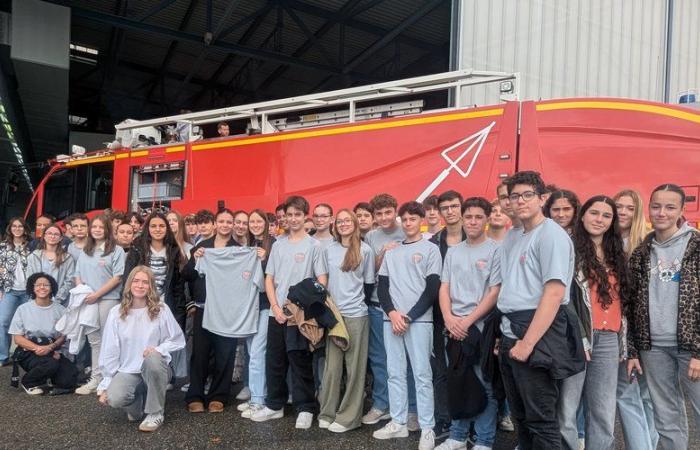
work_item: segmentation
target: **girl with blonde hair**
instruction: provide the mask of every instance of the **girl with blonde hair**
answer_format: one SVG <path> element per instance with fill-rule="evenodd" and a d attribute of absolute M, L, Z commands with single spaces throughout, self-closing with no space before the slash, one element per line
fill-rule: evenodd
<path fill-rule="evenodd" d="M 110 310 L 103 334 L 102 350 L 98 361 L 103 378 L 98 388 L 100 403 L 125 410 L 129 421 L 139 421 L 145 412 L 146 416 L 138 429 L 147 432 L 155 431 L 162 425 L 167 385 L 172 375 L 170 365 L 171 355 L 185 347 L 185 338 L 170 309 L 160 302 L 153 273 L 150 268 L 141 264 L 131 271 L 125 284 L 121 303 Z"/>

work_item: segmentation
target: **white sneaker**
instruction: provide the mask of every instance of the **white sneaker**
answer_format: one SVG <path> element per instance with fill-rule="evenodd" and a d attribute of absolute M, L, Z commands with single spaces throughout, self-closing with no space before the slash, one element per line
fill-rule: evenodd
<path fill-rule="evenodd" d="M 308 429 L 312 426 L 313 420 L 313 414 L 309 412 L 300 412 L 297 417 L 295 427 L 297 429 Z"/>
<path fill-rule="evenodd" d="M 346 427 L 336 422 L 333 422 L 328 426 L 328 430 L 335 433 L 343 433 L 348 431 L 352 429 L 347 427 Z"/>
<path fill-rule="evenodd" d="M 190 383 L 187 383 L 180 387 L 181 392 L 183 392 L 187 393 L 189 389 Z"/>
<path fill-rule="evenodd" d="M 407 423 L 406 425 L 409 432 L 415 432 L 421 430 L 420 423 L 419 425 L 418 417 L 417 413 L 408 413 L 407 418 Z"/>
<path fill-rule="evenodd" d="M 235 398 L 237 400 L 242 401 L 246 401 L 250 400 L 251 396 L 251 393 L 248 387 L 246 386 L 239 392 Z"/>
<path fill-rule="evenodd" d="M 502 431 L 511 432 L 515 431 L 514 425 L 512 421 L 510 416 L 505 416 L 501 417 L 498 423 L 498 429 Z"/>
<path fill-rule="evenodd" d="M 318 419 L 318 425 L 320 429 L 328 429 L 331 424 L 331 423 L 327 421 L 322 419 Z"/>
<path fill-rule="evenodd" d="M 435 434 L 433 428 L 426 428 L 422 430 L 418 448 L 420 450 L 433 450 L 435 447 Z"/>
<path fill-rule="evenodd" d="M 157 430 L 164 422 L 164 417 L 162 413 L 157 413 L 155 414 L 148 414 L 141 424 L 139 426 L 139 430 L 145 432 L 152 432 Z"/>
<path fill-rule="evenodd" d="M 172 391 L 174 389 L 174 385 L 172 383 L 168 383 L 166 386 L 166 391 Z"/>
<path fill-rule="evenodd" d="M 257 404 L 250 404 L 249 408 L 241 413 L 241 417 L 249 419 L 253 416 L 252 415 L 259 411 L 261 411 L 264 407 L 263 405 Z"/>
<path fill-rule="evenodd" d="M 257 411 L 250 417 L 252 421 L 257 422 L 263 422 L 274 419 L 281 419 L 284 415 L 284 409 L 277 410 L 273 410 L 265 406 L 263 409 Z"/>
<path fill-rule="evenodd" d="M 237 410 L 242 412 L 247 410 L 250 409 L 250 405 L 251 406 L 249 402 L 245 402 L 238 405 L 236 406 Z"/>
<path fill-rule="evenodd" d="M 487 446 L 483 445 L 474 445 L 476 446 L 472 447 L 472 450 L 492 450 L 492 447 Z"/>
<path fill-rule="evenodd" d="M 27 394 L 35 396 L 36 395 L 41 395 L 45 392 L 42 388 L 37 386 L 35 387 L 28 388 L 21 384 L 22 387 Z"/>
<path fill-rule="evenodd" d="M 383 427 L 375 431 L 372 436 L 376 439 L 384 440 L 388 439 L 397 438 L 403 438 L 408 437 L 408 430 L 406 425 L 402 425 L 397 423 L 392 420 Z"/>
<path fill-rule="evenodd" d="M 578 441 L 578 450 L 585 450 L 585 438 L 579 438 Z"/>
<path fill-rule="evenodd" d="M 437 450 L 466 450 L 467 446 L 466 442 L 463 442 L 449 438 L 441 444 L 434 449 Z"/>
<path fill-rule="evenodd" d="M 388 411 L 383 411 L 376 408 L 372 408 L 362 417 L 361 422 L 366 425 L 372 425 L 377 423 L 383 420 L 387 420 L 391 418 L 391 417 Z"/>
<path fill-rule="evenodd" d="M 91 377 L 86 384 L 81 386 L 75 390 L 75 393 L 79 395 L 88 395 L 96 393 L 98 385 L 99 385 L 100 381 L 97 377 Z"/>

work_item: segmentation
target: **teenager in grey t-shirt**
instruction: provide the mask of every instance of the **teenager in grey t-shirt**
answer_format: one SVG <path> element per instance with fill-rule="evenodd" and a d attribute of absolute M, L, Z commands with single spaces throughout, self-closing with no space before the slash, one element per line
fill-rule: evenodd
<path fill-rule="evenodd" d="M 430 274 L 441 275 L 441 256 L 437 246 L 425 239 L 414 242 L 404 243 L 386 253 L 378 275 L 390 277 L 389 292 L 394 308 L 404 315 L 408 314 L 418 301 L 426 288 L 426 279 Z M 414 320 L 422 322 L 433 322 L 432 305 L 426 312 Z M 385 312 L 385 320 L 388 320 Z"/>
<path fill-rule="evenodd" d="M 469 315 L 478 305 L 491 286 L 498 286 L 501 282 L 500 265 L 500 254 L 499 245 L 496 241 L 487 238 L 484 242 L 477 245 L 470 245 L 465 241 L 449 248 L 443 264 L 441 280 L 444 283 L 449 283 L 449 290 L 452 314 L 462 317 Z M 484 321 L 480 321 L 476 324 L 481 328 Z"/>
<path fill-rule="evenodd" d="M 575 255 L 571 238 L 556 222 L 548 218 L 526 234 L 522 228 L 507 236 L 501 247 L 501 273 L 502 283 L 497 305 L 499 310 L 505 313 L 527 310 L 532 310 L 537 308 L 544 292 L 544 286 L 548 281 L 557 280 L 566 286 L 561 304 L 569 304 L 569 287 L 573 276 Z M 504 315 L 501 328 L 504 334 L 513 339 L 517 339 L 510 329 L 510 323 Z"/>
<path fill-rule="evenodd" d="M 400 243 L 405 239 L 405 234 L 400 226 L 397 225 L 391 232 L 387 232 L 383 229 L 379 228 L 369 231 L 365 237 L 365 241 L 371 248 L 375 256 L 381 254 L 385 245 L 393 242 Z M 375 289 L 372 294 L 371 300 L 374 304 L 379 302 L 377 293 L 377 289 Z M 375 266 L 375 270 L 377 271 L 381 268 Z M 376 282 L 376 276 L 375 278 L 375 284 Z"/>
<path fill-rule="evenodd" d="M 272 246 L 265 273 L 273 276 L 278 306 L 282 307 L 287 298 L 290 287 L 307 278 L 312 278 L 328 273 L 320 244 L 317 240 L 308 235 L 298 241 L 292 241 L 288 239 L 278 240 Z M 271 308 L 270 316 L 274 315 Z"/>
<path fill-rule="evenodd" d="M 260 260 L 257 256 L 257 251 L 255 247 L 244 247 L 233 246 L 227 247 L 206 249 L 203 256 L 197 260 L 196 269 L 199 273 L 206 276 L 206 289 L 207 297 L 202 326 L 217 335 L 238 338 L 251 336 L 258 331 L 259 293 L 264 287 L 264 282 Z"/>
<path fill-rule="evenodd" d="M 55 328 L 55 324 L 65 311 L 65 308 L 57 302 L 53 302 L 48 306 L 44 307 L 37 305 L 35 301 L 31 300 L 18 308 L 13 318 L 9 328 L 8 334 L 13 335 L 20 335 L 29 338 L 50 338 L 54 339 L 60 335 Z"/>
<path fill-rule="evenodd" d="M 332 242 L 325 251 L 326 265 L 328 269 L 328 289 L 342 316 L 351 318 L 367 316 L 367 306 L 364 301 L 364 284 L 375 284 L 374 254 L 369 246 L 363 242 L 360 248 L 362 261 L 358 267 L 352 271 L 345 272 L 340 269 L 348 249 L 337 242 Z"/>

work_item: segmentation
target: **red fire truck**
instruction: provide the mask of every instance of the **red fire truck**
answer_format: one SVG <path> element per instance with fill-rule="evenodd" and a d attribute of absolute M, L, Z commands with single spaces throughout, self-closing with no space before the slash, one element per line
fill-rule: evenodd
<path fill-rule="evenodd" d="M 128 121 L 116 126 L 122 147 L 90 153 L 58 156 L 37 189 L 27 212 L 47 212 L 62 218 L 75 211 L 98 211 L 109 207 L 128 211 L 162 206 L 186 213 L 203 208 L 215 209 L 220 206 L 249 210 L 257 206 L 270 211 L 289 194 L 303 195 L 312 203 L 325 202 L 337 207 L 351 207 L 381 191 L 391 193 L 401 201 L 417 199 L 452 188 L 467 196 L 477 195 L 493 198 L 500 181 L 517 170 L 539 170 L 546 182 L 576 191 L 583 200 L 596 194 L 612 195 L 623 188 L 637 189 L 647 199 L 654 186 L 673 181 L 687 191 L 686 217 L 696 226 L 700 218 L 700 111 L 665 104 L 616 98 L 578 98 L 541 101 L 517 101 L 517 74 L 469 71 L 465 70 L 288 99 L 142 121 Z M 499 83 L 506 102 L 492 106 L 470 107 L 460 104 L 461 90 L 482 83 Z M 218 139 L 197 139 L 195 128 L 222 121 L 245 124 L 246 133 Z M 453 107 L 428 111 L 421 96 L 443 90 L 450 93 Z M 171 123 L 181 142 L 159 144 L 154 129 Z M 386 100 L 404 97 L 400 103 L 386 104 Z"/>

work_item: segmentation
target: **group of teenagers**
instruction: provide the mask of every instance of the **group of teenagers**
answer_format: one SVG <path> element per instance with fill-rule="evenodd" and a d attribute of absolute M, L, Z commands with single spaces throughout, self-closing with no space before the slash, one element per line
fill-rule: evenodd
<path fill-rule="evenodd" d="M 178 377 L 187 377 L 185 401 L 189 413 L 221 413 L 229 404 L 237 346 L 243 344 L 245 402 L 236 405 L 242 416 L 258 423 L 283 418 L 288 401 L 293 405 L 298 430 L 316 425 L 336 434 L 386 421 L 372 436 L 379 440 L 407 437 L 411 431 L 420 431 L 419 449 L 491 449 L 499 427 L 518 432 L 518 449 L 615 449 L 615 420 L 619 412 L 627 449 L 689 449 L 687 400 L 700 428 L 700 234 L 683 219 L 685 192 L 671 183 L 656 187 L 648 201 L 649 230 L 640 194 L 626 189 L 611 197 L 598 194 L 581 204 L 574 192 L 545 185 L 537 172 L 523 171 L 508 177 L 496 188 L 496 199 L 466 198 L 453 189 L 420 202 L 399 203 L 390 194 L 381 194 L 352 208 L 335 211 L 328 203 L 311 207 L 305 198 L 292 195 L 272 214 L 261 210 L 202 212 L 184 218 L 175 211 L 128 218 L 117 211 L 90 219 L 79 213 L 66 220 L 66 230 L 47 219 L 41 226 L 41 238 L 32 239 L 23 219 L 12 218 L 0 247 L 0 363 L 13 362 L 25 371 L 20 383 L 28 394 L 97 394 L 100 403 L 123 409 L 142 431 L 154 431 L 163 424 L 166 392 Z M 76 390 L 79 360 L 89 342 L 90 378 Z M 96 320 L 92 327 L 83 326 L 89 309 Z M 10 336 L 18 348 L 10 356 Z"/>

